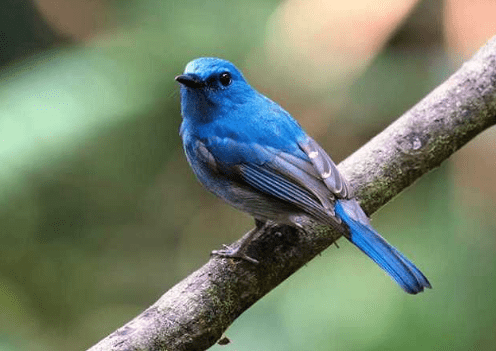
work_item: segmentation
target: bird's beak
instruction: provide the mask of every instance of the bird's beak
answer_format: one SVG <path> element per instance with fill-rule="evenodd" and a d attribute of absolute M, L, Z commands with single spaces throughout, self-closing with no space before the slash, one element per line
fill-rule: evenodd
<path fill-rule="evenodd" d="M 203 81 L 198 77 L 194 75 L 187 74 L 183 74 L 175 77 L 175 80 L 179 83 L 187 87 L 192 88 L 200 88 L 204 86 L 205 85 Z"/>

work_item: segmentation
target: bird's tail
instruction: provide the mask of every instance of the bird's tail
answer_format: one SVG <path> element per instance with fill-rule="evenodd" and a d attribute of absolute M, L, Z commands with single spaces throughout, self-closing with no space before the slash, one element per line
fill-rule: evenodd
<path fill-rule="evenodd" d="M 431 288 L 430 283 L 420 270 L 401 253 L 397 249 L 392 246 L 372 228 L 366 215 L 355 200 L 337 200 L 335 209 L 336 213 L 349 228 L 349 235 L 348 239 L 375 262 L 391 276 L 407 293 L 414 294 L 421 292 L 426 288 Z"/>

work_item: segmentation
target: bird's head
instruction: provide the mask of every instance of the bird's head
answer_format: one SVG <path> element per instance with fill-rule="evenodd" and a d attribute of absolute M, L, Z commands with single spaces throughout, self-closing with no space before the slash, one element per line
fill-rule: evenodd
<path fill-rule="evenodd" d="M 251 95 L 255 94 L 255 92 L 246 81 L 242 74 L 231 62 L 217 58 L 207 58 L 205 57 L 196 59 L 188 63 L 183 74 L 176 76 L 175 80 L 181 84 L 181 97 L 182 113 L 184 118 L 193 118 L 206 121 L 210 120 L 214 114 L 218 116 L 225 112 L 231 111 L 248 101 Z"/>

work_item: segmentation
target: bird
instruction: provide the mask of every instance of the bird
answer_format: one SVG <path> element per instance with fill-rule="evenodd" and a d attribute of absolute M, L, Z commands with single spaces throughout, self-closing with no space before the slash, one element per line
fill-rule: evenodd
<path fill-rule="evenodd" d="M 247 248 L 262 230 L 274 225 L 286 225 L 305 231 L 302 219 L 307 218 L 342 231 L 345 237 L 383 269 L 407 293 L 416 294 L 431 286 L 430 282 L 416 266 L 381 236 L 372 226 L 368 217 L 353 196 L 352 189 L 330 157 L 318 143 L 307 134 L 296 120 L 279 105 L 254 89 L 235 65 L 224 59 L 212 57 L 200 57 L 189 62 L 182 73 L 174 78 L 179 84 L 182 121 L 180 131 L 186 158 L 200 183 L 208 190 L 235 208 L 251 215 L 255 219 L 256 227 L 245 235 L 240 245 L 235 248 L 228 247 L 211 253 L 224 257 L 239 258 L 255 264 L 259 261 L 247 255 Z"/>

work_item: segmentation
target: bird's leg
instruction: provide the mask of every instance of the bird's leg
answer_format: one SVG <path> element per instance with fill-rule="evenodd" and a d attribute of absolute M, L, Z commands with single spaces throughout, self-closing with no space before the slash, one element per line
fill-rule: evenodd
<path fill-rule="evenodd" d="M 259 264 L 258 260 L 254 259 L 250 257 L 246 254 L 247 249 L 252 241 L 265 231 L 265 229 L 273 225 L 272 223 L 269 223 L 269 221 L 265 222 L 255 219 L 256 227 L 251 230 L 242 237 L 241 242 L 237 248 L 233 248 L 224 244 L 224 249 L 220 250 L 216 250 L 212 251 L 211 255 L 230 258 L 239 258 L 255 264 Z"/>

